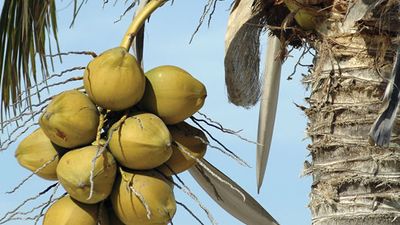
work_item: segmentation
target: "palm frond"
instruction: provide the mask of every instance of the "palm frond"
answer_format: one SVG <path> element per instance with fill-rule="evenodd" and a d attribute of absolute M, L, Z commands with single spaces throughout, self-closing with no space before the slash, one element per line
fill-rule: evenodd
<path fill-rule="evenodd" d="M 55 0 L 32 0 L 28 1 L 20 0 L 8 0 L 4 2 L 0 18 L 0 71 L 1 93 L 1 103 L 0 105 L 1 117 L 10 113 L 10 110 L 16 111 L 22 104 L 19 100 L 21 99 L 21 93 L 26 89 L 29 96 L 29 88 L 38 81 L 38 73 L 41 72 L 43 80 L 48 74 L 49 65 L 46 59 L 46 53 L 52 54 L 51 35 L 52 33 L 56 44 L 57 51 L 59 51 L 59 47 L 57 35 L 57 30 L 56 9 Z M 37 61 L 40 61 L 40 68 L 37 68 Z M 54 62 L 50 61 L 51 66 Z"/>

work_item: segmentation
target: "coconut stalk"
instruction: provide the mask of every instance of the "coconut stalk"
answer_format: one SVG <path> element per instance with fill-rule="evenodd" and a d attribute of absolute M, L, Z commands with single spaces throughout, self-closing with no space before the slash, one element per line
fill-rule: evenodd
<path fill-rule="evenodd" d="M 122 42 L 120 43 L 120 47 L 122 47 L 128 50 L 128 52 L 131 46 L 134 39 L 134 38 L 139 31 L 143 25 L 144 23 L 157 8 L 161 7 L 164 3 L 168 1 L 169 0 L 151 0 L 136 14 L 123 38 Z"/>
<path fill-rule="evenodd" d="M 310 196 L 311 200 L 309 205 L 312 215 L 312 224 L 317 225 L 343 224 L 386 225 L 399 223 L 400 210 L 398 206 L 400 189 L 399 121 L 395 122 L 391 143 L 385 148 L 373 146 L 368 142 L 370 129 L 382 107 L 382 99 L 390 77 L 397 45 L 395 41 L 397 32 L 391 24 L 399 24 L 398 2 L 390 1 L 380 5 L 371 6 L 359 17 L 345 17 L 354 4 L 347 1 L 334 1 L 332 10 L 324 14 L 325 19 L 315 27 L 317 36 L 307 40 L 315 50 L 314 66 L 303 82 L 310 88 L 310 96 L 306 99 L 309 105 L 304 111 L 308 118 L 307 133 L 312 142 L 308 147 L 312 157 L 312 163 L 306 163 L 305 172 L 312 175 L 313 179 Z M 352 22 L 348 18 L 357 19 Z"/>

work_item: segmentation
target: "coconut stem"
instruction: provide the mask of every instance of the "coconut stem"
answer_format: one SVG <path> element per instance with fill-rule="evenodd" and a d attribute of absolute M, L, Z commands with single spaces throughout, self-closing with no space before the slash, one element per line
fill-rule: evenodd
<path fill-rule="evenodd" d="M 102 109 L 99 117 L 99 122 L 97 132 L 96 139 L 96 143 L 95 143 L 100 149 L 100 144 L 101 132 L 104 124 L 105 118 L 105 116 L 107 115 L 103 114 L 103 110 Z"/>
<path fill-rule="evenodd" d="M 120 45 L 120 47 L 122 47 L 129 51 L 130 46 L 132 45 L 132 42 L 137 33 L 144 23 L 156 9 L 164 4 L 167 0 L 151 0 L 135 17 L 133 20 L 124 36 L 124 37 Z"/>
<path fill-rule="evenodd" d="M 111 131 L 109 136 L 104 144 L 100 143 L 100 136 L 98 136 L 99 139 L 96 144 L 98 147 L 95 155 L 93 159 L 92 160 L 92 166 L 91 168 L 89 182 L 90 180 L 90 192 L 88 198 L 87 197 L 88 200 L 92 198 L 93 193 L 94 189 L 94 172 L 96 160 L 102 155 L 104 151 L 106 151 L 107 146 L 108 146 L 112 136 L 113 132 L 120 128 L 120 127 L 127 117 L 127 114 L 126 114 L 117 122 L 117 126 L 113 129 Z M 110 111 L 111 110 L 107 110 L 105 115 L 101 114 L 100 119 L 99 129 L 101 128 L 105 118 Z"/>

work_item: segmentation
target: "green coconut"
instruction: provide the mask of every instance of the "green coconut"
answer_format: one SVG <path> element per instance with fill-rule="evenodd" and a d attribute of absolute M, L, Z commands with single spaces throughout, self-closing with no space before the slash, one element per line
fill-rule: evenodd
<path fill-rule="evenodd" d="M 90 178 L 93 164 L 92 161 L 95 157 L 98 149 L 98 146 L 93 145 L 70 151 L 61 158 L 57 167 L 57 175 L 60 182 L 64 188 L 71 196 L 73 198 L 83 203 L 91 204 L 99 202 L 107 198 L 111 193 L 116 174 L 117 166 L 112 154 L 106 150 L 97 158 L 93 172 L 93 192 L 91 197 L 89 200 L 91 185 Z"/>
<path fill-rule="evenodd" d="M 118 128 L 118 124 L 114 124 L 109 131 L 109 136 L 112 135 L 109 144 L 109 149 L 120 164 L 131 169 L 151 169 L 159 166 L 168 160 L 172 154 L 171 141 L 171 136 L 166 126 L 161 119 L 153 114 L 147 113 L 138 113 L 128 118 Z"/>
<path fill-rule="evenodd" d="M 129 53 L 125 48 L 117 47 L 104 52 L 89 63 L 84 73 L 84 85 L 85 89 L 92 101 L 103 108 L 115 111 L 126 109 L 134 105 L 142 98 L 145 88 L 145 78 L 142 70 L 134 56 Z"/>
<path fill-rule="evenodd" d="M 184 122 L 182 122 L 175 125 L 168 127 L 173 139 L 174 143 L 172 146 L 173 147 L 173 151 L 172 155 L 169 160 L 159 167 L 158 170 L 169 176 L 185 171 L 190 168 L 197 163 L 196 159 L 200 159 L 204 157 L 207 147 L 207 143 L 208 141 L 206 135 L 200 130 Z"/>
<path fill-rule="evenodd" d="M 141 107 L 146 111 L 151 112 L 157 115 L 168 125 L 175 124 L 181 122 L 192 115 L 200 109 L 203 105 L 207 94 L 205 86 L 187 72 L 179 67 L 166 65 L 168 66 L 163 66 L 157 67 L 145 73 L 147 80 L 145 93 L 141 102 L 140 103 Z"/>
<path fill-rule="evenodd" d="M 37 172 L 35 174 L 45 179 L 52 180 L 57 180 L 56 168 L 59 160 L 59 153 L 62 153 L 64 150 L 60 147 L 53 144 L 50 140 L 45 134 L 41 128 L 39 128 L 32 133 L 23 140 L 20 143 L 15 153 L 15 156 L 19 164 L 33 172 Z"/>
<path fill-rule="evenodd" d="M 173 217 L 176 211 L 176 202 L 174 196 L 172 183 L 155 171 L 138 171 L 134 173 L 121 170 L 121 174 L 117 179 L 114 190 L 111 195 L 111 200 L 114 212 L 122 222 L 126 224 L 155 225 L 166 225 Z"/>
<path fill-rule="evenodd" d="M 99 114 L 96 107 L 86 95 L 76 90 L 71 90 L 62 93 L 54 97 L 41 116 L 39 122 L 40 126 L 45 134 L 49 137 L 50 140 L 61 147 L 70 148 L 74 148 L 89 144 L 95 140 L 99 121 Z"/>
<path fill-rule="evenodd" d="M 106 208 L 101 204 L 84 204 L 77 201 L 73 199 L 67 195 L 58 200 L 53 204 L 51 206 L 45 214 L 44 216 L 43 225 L 98 225 L 99 223 L 102 225 L 113 225 L 109 221 Z M 99 212 L 101 214 L 99 217 Z"/>
<path fill-rule="evenodd" d="M 321 13 L 319 8 L 317 8 L 310 6 L 304 5 L 300 3 L 295 0 L 284 0 L 284 2 L 287 7 L 291 12 L 292 13 L 294 13 L 294 18 L 301 28 L 305 30 L 312 30 L 316 28 L 320 23 L 321 25 L 321 17 L 322 13 Z"/>

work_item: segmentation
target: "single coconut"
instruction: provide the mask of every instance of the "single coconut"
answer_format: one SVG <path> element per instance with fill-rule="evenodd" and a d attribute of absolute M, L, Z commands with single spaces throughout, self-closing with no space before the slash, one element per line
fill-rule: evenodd
<path fill-rule="evenodd" d="M 203 105 L 207 94 L 205 86 L 187 72 L 179 67 L 166 65 L 168 66 L 163 66 L 157 67 L 145 73 L 147 79 L 146 84 L 146 90 L 140 105 L 145 111 L 151 112 L 157 115 L 168 125 L 175 124 L 181 122 L 192 115 L 200 109 Z"/>
<path fill-rule="evenodd" d="M 111 192 L 113 184 L 115 179 L 117 167 L 115 160 L 111 153 L 106 150 L 98 156 L 93 169 L 93 161 L 98 151 L 98 146 L 93 145 L 70 151 L 61 158 L 57 167 L 57 175 L 60 182 L 64 188 L 71 196 L 73 198 L 83 203 L 91 204 L 99 202 L 107 198 Z M 93 190 L 91 198 L 89 198 L 91 189 L 91 172 L 93 172 Z"/>
<path fill-rule="evenodd" d="M 90 144 L 96 137 L 99 120 L 99 114 L 96 107 L 86 95 L 76 90 L 71 90 L 62 93 L 54 97 L 54 98 L 49 104 L 41 116 L 39 122 L 40 126 L 45 134 L 49 137 L 52 142 L 62 147 L 69 148 L 74 148 L 88 144 Z"/>
<path fill-rule="evenodd" d="M 157 169 L 162 172 L 167 176 L 170 176 L 185 171 L 197 163 L 196 159 L 200 159 L 203 158 L 206 152 L 208 140 L 204 133 L 200 130 L 184 122 L 182 122 L 175 125 L 168 127 L 173 139 L 174 143 L 172 146 L 173 147 L 173 151 L 172 155 L 169 160 L 162 165 Z"/>
<path fill-rule="evenodd" d="M 19 164 L 33 172 L 37 175 L 45 179 L 52 180 L 57 180 L 56 168 L 59 161 L 59 154 L 65 150 L 60 147 L 55 145 L 50 140 L 45 134 L 40 127 L 31 134 L 21 141 L 15 153 L 15 157 L 16 157 Z"/>
<path fill-rule="evenodd" d="M 108 135 L 112 135 L 109 144 L 109 149 L 120 164 L 131 169 L 151 169 L 159 166 L 168 160 L 172 154 L 171 141 L 171 136 L 166 126 L 161 119 L 153 114 L 147 113 L 138 113 L 128 118 L 118 127 L 118 123 L 114 124 L 111 128 Z"/>
<path fill-rule="evenodd" d="M 99 225 L 97 224 L 105 225 L 109 225 L 109 219 L 105 207 L 101 204 L 92 204 L 90 205 L 81 203 L 73 199 L 67 195 L 53 203 L 44 216 L 43 225 Z"/>
<path fill-rule="evenodd" d="M 137 171 L 133 173 L 121 170 L 121 174 L 117 179 L 115 186 L 110 198 L 115 213 L 122 222 L 126 224 L 155 225 L 165 225 L 170 221 L 171 221 L 176 211 L 176 202 L 174 196 L 172 183 L 160 174 L 154 171 Z"/>
<path fill-rule="evenodd" d="M 307 31 L 315 29 L 319 24 L 322 24 L 323 16 L 322 18 L 323 13 L 321 13 L 321 9 L 318 7 L 314 7 L 310 5 L 308 6 L 304 4 L 302 4 L 298 1 L 294 0 L 286 0 L 282 1 L 284 2 L 286 6 L 294 16 L 295 21 L 300 25 L 300 27 Z"/>
<path fill-rule="evenodd" d="M 89 63 L 84 73 L 84 87 L 90 98 L 98 105 L 106 109 L 117 111 L 129 108 L 137 103 L 142 98 L 145 87 L 145 78 L 142 70 L 134 56 L 129 53 L 125 48 L 117 47 L 104 52 Z"/>

